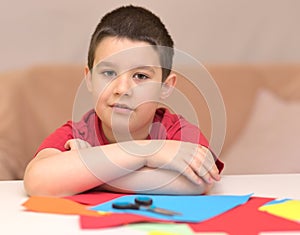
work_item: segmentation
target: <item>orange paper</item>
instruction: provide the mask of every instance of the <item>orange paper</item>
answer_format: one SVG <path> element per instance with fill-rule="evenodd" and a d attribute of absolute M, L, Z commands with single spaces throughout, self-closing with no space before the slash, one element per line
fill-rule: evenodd
<path fill-rule="evenodd" d="M 67 199 L 61 198 L 50 197 L 32 196 L 34 197 L 30 197 L 27 201 L 22 204 L 26 209 L 31 211 L 48 213 L 63 214 L 74 214 L 78 215 L 95 216 L 99 216 L 104 214 L 106 213 L 99 213 L 95 211 L 89 210 L 87 206 L 78 203 Z"/>

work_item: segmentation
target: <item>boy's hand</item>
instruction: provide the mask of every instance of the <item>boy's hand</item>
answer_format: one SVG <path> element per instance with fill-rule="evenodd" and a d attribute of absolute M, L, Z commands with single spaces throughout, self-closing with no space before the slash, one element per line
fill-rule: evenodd
<path fill-rule="evenodd" d="M 71 150 L 75 150 L 80 149 L 92 147 L 91 146 L 88 142 L 81 139 L 77 139 L 79 138 L 75 139 L 71 139 L 66 142 L 64 146 L 65 148 L 66 149 Z"/>
<path fill-rule="evenodd" d="M 203 181 L 209 184 L 216 180 L 216 181 L 220 180 L 219 170 L 216 167 L 214 158 L 210 150 L 203 146 L 187 142 L 175 141 L 169 140 L 165 141 L 164 145 L 159 153 L 147 158 L 146 162 L 146 166 L 154 168 L 159 168 L 176 171 L 184 175 L 193 182 L 197 184 L 202 184 Z"/>

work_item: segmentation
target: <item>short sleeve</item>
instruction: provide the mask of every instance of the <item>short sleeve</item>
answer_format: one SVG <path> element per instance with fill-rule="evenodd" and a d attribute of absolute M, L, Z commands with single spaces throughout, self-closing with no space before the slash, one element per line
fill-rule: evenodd
<path fill-rule="evenodd" d="M 61 127 L 57 129 L 44 140 L 39 147 L 36 153 L 36 154 L 42 150 L 48 148 L 53 148 L 57 149 L 61 151 L 66 151 L 66 149 L 64 147 L 65 144 L 68 140 L 73 138 L 72 123 L 73 122 L 69 121 Z"/>

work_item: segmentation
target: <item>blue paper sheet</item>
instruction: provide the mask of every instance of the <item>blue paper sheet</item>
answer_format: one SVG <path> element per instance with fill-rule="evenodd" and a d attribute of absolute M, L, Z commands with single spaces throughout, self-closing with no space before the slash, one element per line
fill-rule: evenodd
<path fill-rule="evenodd" d="M 275 199 L 271 201 L 264 204 L 264 205 L 268 205 L 279 204 L 285 202 L 289 200 L 292 200 L 290 199 L 284 198 L 286 199 Z"/>
<path fill-rule="evenodd" d="M 153 206 L 158 207 L 175 211 L 182 213 L 182 215 L 177 215 L 171 216 L 163 215 L 143 210 L 133 210 L 125 209 L 127 210 L 113 209 L 111 204 L 118 202 L 129 202 L 133 203 L 134 199 L 137 195 L 123 196 L 101 204 L 91 207 L 90 209 L 98 211 L 112 212 L 117 213 L 129 213 L 147 216 L 158 219 L 163 219 L 175 221 L 180 222 L 200 222 L 211 218 L 227 211 L 248 201 L 252 194 L 239 196 L 237 195 L 209 195 L 187 196 L 147 195 L 138 195 L 140 196 L 150 196 L 153 200 Z"/>

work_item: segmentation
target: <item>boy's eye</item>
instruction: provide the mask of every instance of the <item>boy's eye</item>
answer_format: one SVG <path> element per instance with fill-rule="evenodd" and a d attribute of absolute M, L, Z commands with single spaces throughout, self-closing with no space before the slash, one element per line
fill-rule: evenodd
<path fill-rule="evenodd" d="M 140 81 L 145 80 L 146 80 L 150 78 L 150 77 L 144 74 L 140 73 L 136 73 L 136 75 L 135 73 L 133 77 L 138 80 L 142 80 Z"/>
<path fill-rule="evenodd" d="M 112 78 L 116 77 L 117 75 L 115 71 L 111 70 L 106 70 L 108 71 L 103 71 L 102 73 L 105 77 Z"/>

